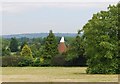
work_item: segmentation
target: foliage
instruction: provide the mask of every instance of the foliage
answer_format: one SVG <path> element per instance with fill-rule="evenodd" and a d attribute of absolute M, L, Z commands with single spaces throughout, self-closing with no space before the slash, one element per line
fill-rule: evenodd
<path fill-rule="evenodd" d="M 10 54 L 10 49 L 8 48 L 9 49 L 3 48 L 2 49 L 2 56 L 9 56 Z"/>
<path fill-rule="evenodd" d="M 10 55 L 10 51 L 11 53 L 9 46 L 9 40 L 8 39 L 0 38 L 0 55 L 2 56 L 6 56 Z"/>
<path fill-rule="evenodd" d="M 42 53 L 41 48 L 41 44 L 39 43 L 33 43 L 35 44 L 31 44 L 30 46 L 32 53 L 32 55 L 34 58 L 42 56 L 41 55 L 41 51 Z"/>
<path fill-rule="evenodd" d="M 66 60 L 65 59 L 66 55 L 64 54 L 59 54 L 55 56 L 52 58 L 52 65 L 55 66 L 65 66 L 66 64 Z"/>
<path fill-rule="evenodd" d="M 40 66 L 40 58 L 35 58 L 33 62 L 33 66 Z"/>
<path fill-rule="evenodd" d="M 53 58 L 57 53 L 58 55 L 58 51 L 57 47 L 58 47 L 55 35 L 53 33 L 51 29 L 49 33 L 49 34 L 45 40 L 45 42 L 44 47 L 45 45 L 44 50 L 43 56 L 45 65 L 50 65 L 51 63 L 52 56 Z"/>
<path fill-rule="evenodd" d="M 79 63 L 81 64 L 79 65 L 86 65 L 86 59 L 84 55 L 85 50 L 84 49 L 82 35 L 81 37 L 79 31 L 78 34 L 76 37 L 69 46 L 69 50 L 67 51 L 67 55 L 66 59 L 67 61 L 71 61 L 71 62 L 76 59 L 76 60 L 79 59 L 80 59 Z"/>
<path fill-rule="evenodd" d="M 118 9 L 118 31 L 117 35 L 118 39 L 118 68 L 117 73 L 119 73 L 120 75 L 120 1 L 117 5 Z"/>
<path fill-rule="evenodd" d="M 11 38 L 10 44 L 9 49 L 10 47 L 11 52 L 17 52 L 18 50 L 18 42 L 16 38 Z"/>
<path fill-rule="evenodd" d="M 75 37 L 65 37 L 65 41 L 66 47 L 68 47 L 72 44 L 75 39 Z"/>
<path fill-rule="evenodd" d="M 23 42 L 22 43 L 20 47 L 20 51 L 22 51 L 22 49 L 26 44 L 27 46 L 27 42 L 25 41 Z"/>
<path fill-rule="evenodd" d="M 0 47 L 5 48 L 5 47 L 9 47 L 10 41 L 9 39 L 1 38 L 0 37 L 0 42 L 1 46 Z"/>
<path fill-rule="evenodd" d="M 2 38 L 0 36 L 0 55 L 2 55 Z"/>
<path fill-rule="evenodd" d="M 18 58 L 17 57 L 9 56 L 3 56 L 5 57 L 1 57 L 0 60 L 2 60 L 2 67 L 13 66 L 17 66 L 18 64 L 18 59 L 17 61 Z"/>
<path fill-rule="evenodd" d="M 26 57 L 21 57 L 22 61 L 21 59 L 18 63 L 18 66 L 22 67 L 25 66 L 34 66 L 33 63 L 34 65 L 33 59 Z"/>
<path fill-rule="evenodd" d="M 30 49 L 28 45 L 26 45 L 22 48 L 21 55 L 27 58 L 33 58 L 32 55 L 31 49 Z"/>
<path fill-rule="evenodd" d="M 33 62 L 31 59 L 26 59 L 25 57 L 17 56 L 3 56 L 5 57 L 1 57 L 0 60 L 2 60 L 2 67 L 14 67 L 12 66 L 16 67 L 14 66 L 18 67 L 21 66 L 19 67 L 24 66 L 32 66 Z"/>
<path fill-rule="evenodd" d="M 118 36 L 117 37 L 119 27 L 118 26 L 118 7 L 113 5 L 108 7 L 108 11 L 102 11 L 98 13 L 93 15 L 92 19 L 88 21 L 88 22 L 83 28 L 85 44 L 85 52 L 87 56 L 88 60 L 88 62 L 87 60 L 88 66 L 87 73 L 101 73 L 105 74 L 110 73 L 117 73 L 118 67 Z"/>
<path fill-rule="evenodd" d="M 40 63 L 42 64 L 44 62 L 44 58 L 42 57 L 40 57 Z"/>

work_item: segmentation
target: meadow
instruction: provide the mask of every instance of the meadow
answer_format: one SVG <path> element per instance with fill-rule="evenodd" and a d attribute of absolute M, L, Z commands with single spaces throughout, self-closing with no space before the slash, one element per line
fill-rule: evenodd
<path fill-rule="evenodd" d="M 118 80 L 118 75 L 116 74 L 108 74 L 110 75 L 106 74 L 86 74 L 86 67 L 4 67 L 0 68 L 2 69 L 2 74 L 1 72 L 2 80 L 0 81 L 5 82 L 117 82 Z"/>

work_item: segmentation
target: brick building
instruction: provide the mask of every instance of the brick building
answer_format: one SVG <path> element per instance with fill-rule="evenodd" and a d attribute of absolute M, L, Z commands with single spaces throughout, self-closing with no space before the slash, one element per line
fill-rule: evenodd
<path fill-rule="evenodd" d="M 59 44 L 58 45 L 58 49 L 59 53 L 61 53 L 66 52 L 67 48 L 65 44 L 64 37 L 62 37 Z"/>

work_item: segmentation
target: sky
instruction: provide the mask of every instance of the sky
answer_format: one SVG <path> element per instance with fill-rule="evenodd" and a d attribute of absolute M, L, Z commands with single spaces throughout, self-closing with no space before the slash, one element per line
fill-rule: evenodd
<path fill-rule="evenodd" d="M 1 29 L 0 35 L 20 34 L 27 33 L 45 33 L 50 31 L 48 30 L 53 30 L 53 32 L 58 33 L 77 33 L 77 31 L 83 27 L 88 21 L 90 19 L 91 19 L 93 14 L 97 14 L 96 13 L 101 11 L 102 10 L 107 10 L 107 8 L 109 5 L 110 4 L 116 4 L 118 1 L 113 0 L 104 2 L 100 1 L 101 2 L 92 0 L 88 2 L 88 0 L 81 2 L 77 0 L 71 1 L 73 0 L 65 1 L 67 0 L 62 1 L 58 0 L 59 1 L 51 0 L 50 1 L 46 0 L 42 1 L 44 0 L 39 1 L 33 0 L 25 0 L 27 1 L 19 0 L 17 1 L 13 0 L 7 1 L 9 0 L 3 0 L 5 1 L 1 3 L 0 10 L 0 18 L 2 18 L 0 21 L 1 27 L 0 25 Z"/>

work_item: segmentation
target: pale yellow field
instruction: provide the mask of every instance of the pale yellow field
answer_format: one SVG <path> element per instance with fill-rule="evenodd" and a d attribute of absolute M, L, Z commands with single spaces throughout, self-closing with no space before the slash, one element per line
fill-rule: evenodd
<path fill-rule="evenodd" d="M 3 67 L 2 70 L 2 80 L 0 81 L 5 82 L 118 82 L 118 77 L 117 73 L 116 75 L 112 75 L 94 74 L 90 75 L 92 74 L 87 74 L 85 73 L 86 67 Z"/>

